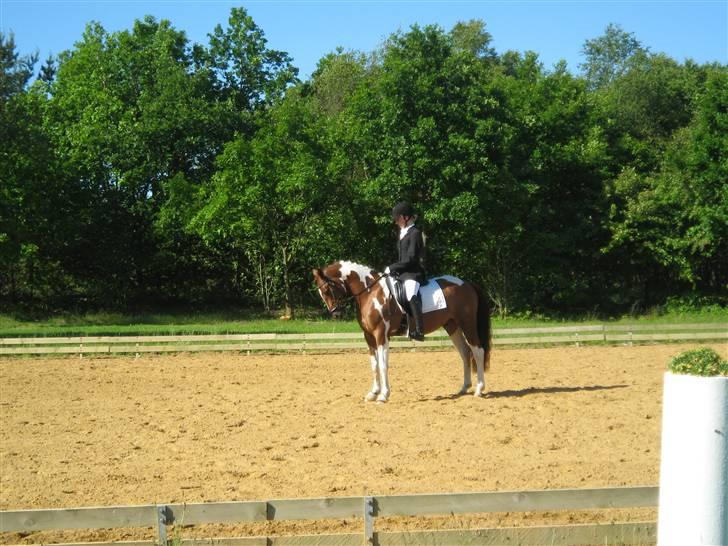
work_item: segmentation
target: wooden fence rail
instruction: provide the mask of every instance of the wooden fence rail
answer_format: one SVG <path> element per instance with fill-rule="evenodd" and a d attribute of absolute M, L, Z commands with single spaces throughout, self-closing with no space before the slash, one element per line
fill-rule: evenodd
<path fill-rule="evenodd" d="M 365 351 L 367 348 L 361 333 L 322 334 L 285 334 L 265 333 L 258 334 L 188 335 L 102 336 L 44 337 L 13 337 L 0 339 L 0 355 L 83 354 L 134 354 L 138 356 L 142 353 L 221 351 L 233 351 L 249 353 L 256 351 L 281 352 L 319 352 L 353 350 Z M 494 330 L 493 345 L 532 345 L 602 343 L 628 343 L 668 341 L 695 341 L 728 340 L 728 323 L 698 323 L 693 324 L 643 325 L 595 325 L 531 328 L 507 328 Z M 451 346 L 450 339 L 441 331 L 430 335 L 424 343 L 416 343 L 402 338 L 393 340 L 390 345 L 395 350 L 434 349 Z"/>
<path fill-rule="evenodd" d="M 139 527 L 153 527 L 157 529 L 157 544 L 161 546 L 176 545 L 200 546 L 287 545 L 291 546 L 346 545 L 466 544 L 654 544 L 656 540 L 656 522 L 624 523 L 435 531 L 375 532 L 375 521 L 377 517 L 443 515 L 471 513 L 583 510 L 645 507 L 657 507 L 659 489 L 653 486 L 613 488 L 499 492 L 298 499 L 286 499 L 265 501 L 154 505 L 119 507 L 60 509 L 46 510 L 13 510 L 0 512 L 0 532 L 26 532 L 61 529 L 105 529 Z M 363 533 L 324 535 L 195 539 L 168 539 L 167 526 L 176 524 L 193 525 L 216 523 L 238 523 L 266 521 L 337 519 L 358 518 L 363 520 Z M 140 546 L 152 546 L 153 541 L 140 541 L 133 544 Z M 132 543 L 112 543 L 128 546 Z"/>

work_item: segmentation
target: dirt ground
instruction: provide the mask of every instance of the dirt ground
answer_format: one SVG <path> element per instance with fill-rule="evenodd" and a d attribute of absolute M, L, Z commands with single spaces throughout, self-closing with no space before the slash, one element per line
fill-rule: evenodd
<path fill-rule="evenodd" d="M 372 380 L 367 354 L 248 356 L 224 353 L 120 358 L 0 359 L 0 509 L 46 508 L 361 495 L 512 490 L 658 484 L 662 377 L 669 358 L 693 346 L 672 345 L 493 350 L 491 369 L 486 375 L 486 398 L 454 397 L 462 381 L 461 363 L 455 352 L 396 352 L 390 358 L 391 399 L 385 404 L 363 402 Z M 47 542 L 62 534 L 33 533 L 27 536 L 5 532 L 0 543 Z M 654 512 L 643 509 L 610 513 L 609 518 L 654 519 Z M 251 526 L 233 531 L 245 534 L 270 532 L 270 527 Z M 332 522 L 326 531 L 347 531 L 348 522 Z M 485 524 L 501 524 L 506 516 L 493 515 Z M 97 534 L 76 535 L 72 540 L 96 540 Z M 725 358 L 728 345 L 712 344 Z M 292 523 L 281 532 L 296 531 L 299 524 Z M 539 521 L 535 516 L 521 515 L 515 519 Z M 582 522 L 572 514 L 558 518 Z M 115 535 L 116 540 L 139 535 Z"/>

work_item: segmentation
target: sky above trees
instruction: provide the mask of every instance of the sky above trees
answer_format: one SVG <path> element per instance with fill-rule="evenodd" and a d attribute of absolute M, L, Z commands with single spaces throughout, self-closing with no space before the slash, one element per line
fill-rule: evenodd
<path fill-rule="evenodd" d="M 635 34 L 642 43 L 656 53 L 662 52 L 681 63 L 689 57 L 700 63 L 728 61 L 728 4 L 721 0 L 552 1 L 548 0 L 508 1 L 437 1 L 415 2 L 406 0 L 368 1 L 261 0 L 242 3 L 223 1 L 188 1 L 182 2 L 135 0 L 0 0 L 0 30 L 7 34 L 14 32 L 20 53 L 28 54 L 38 51 L 42 59 L 73 47 L 89 21 L 97 21 L 110 32 L 131 28 L 134 21 L 148 15 L 170 20 L 174 26 L 185 31 L 190 41 L 204 44 L 216 25 L 226 23 L 231 7 L 242 5 L 265 32 L 270 48 L 288 52 L 303 78 L 311 76 L 320 58 L 336 49 L 373 51 L 393 32 L 408 30 L 413 23 L 421 26 L 436 24 L 449 31 L 458 21 L 484 20 L 493 38 L 493 47 L 501 54 L 509 50 L 537 52 L 548 69 L 563 58 L 573 73 L 583 61 L 582 45 L 588 39 L 598 36 L 609 23 L 614 23 Z"/>

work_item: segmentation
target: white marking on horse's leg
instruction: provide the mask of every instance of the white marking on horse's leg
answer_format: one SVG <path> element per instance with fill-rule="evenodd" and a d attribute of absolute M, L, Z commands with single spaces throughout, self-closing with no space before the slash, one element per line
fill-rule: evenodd
<path fill-rule="evenodd" d="M 461 329 L 457 329 L 450 337 L 451 340 L 461 357 L 463 365 L 463 384 L 458 394 L 466 394 L 472 384 L 471 379 L 470 362 L 471 352 Z"/>
<path fill-rule="evenodd" d="M 379 366 L 380 378 L 380 386 L 381 390 L 377 398 L 377 402 L 385 402 L 388 400 L 390 392 L 388 377 L 388 340 L 386 340 L 383 345 L 377 346 L 377 358 Z"/>
<path fill-rule="evenodd" d="M 485 352 L 483 348 L 471 345 L 469 345 L 476 362 L 477 368 L 477 382 L 474 396 L 481 397 L 485 388 L 484 375 L 484 364 Z"/>
<path fill-rule="evenodd" d="M 371 364 L 373 377 L 373 382 L 371 390 L 366 396 L 365 399 L 367 401 L 374 401 L 380 392 L 379 375 L 378 367 L 377 354 L 375 353 L 370 355 Z"/>

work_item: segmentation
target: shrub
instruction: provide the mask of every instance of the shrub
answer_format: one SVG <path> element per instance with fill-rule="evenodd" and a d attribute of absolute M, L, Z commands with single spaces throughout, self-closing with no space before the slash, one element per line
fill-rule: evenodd
<path fill-rule="evenodd" d="M 724 360 L 711 348 L 701 348 L 684 352 L 672 359 L 668 366 L 669 370 L 674 373 L 679 374 L 703 376 L 716 376 L 721 375 L 728 376 L 728 361 Z"/>

